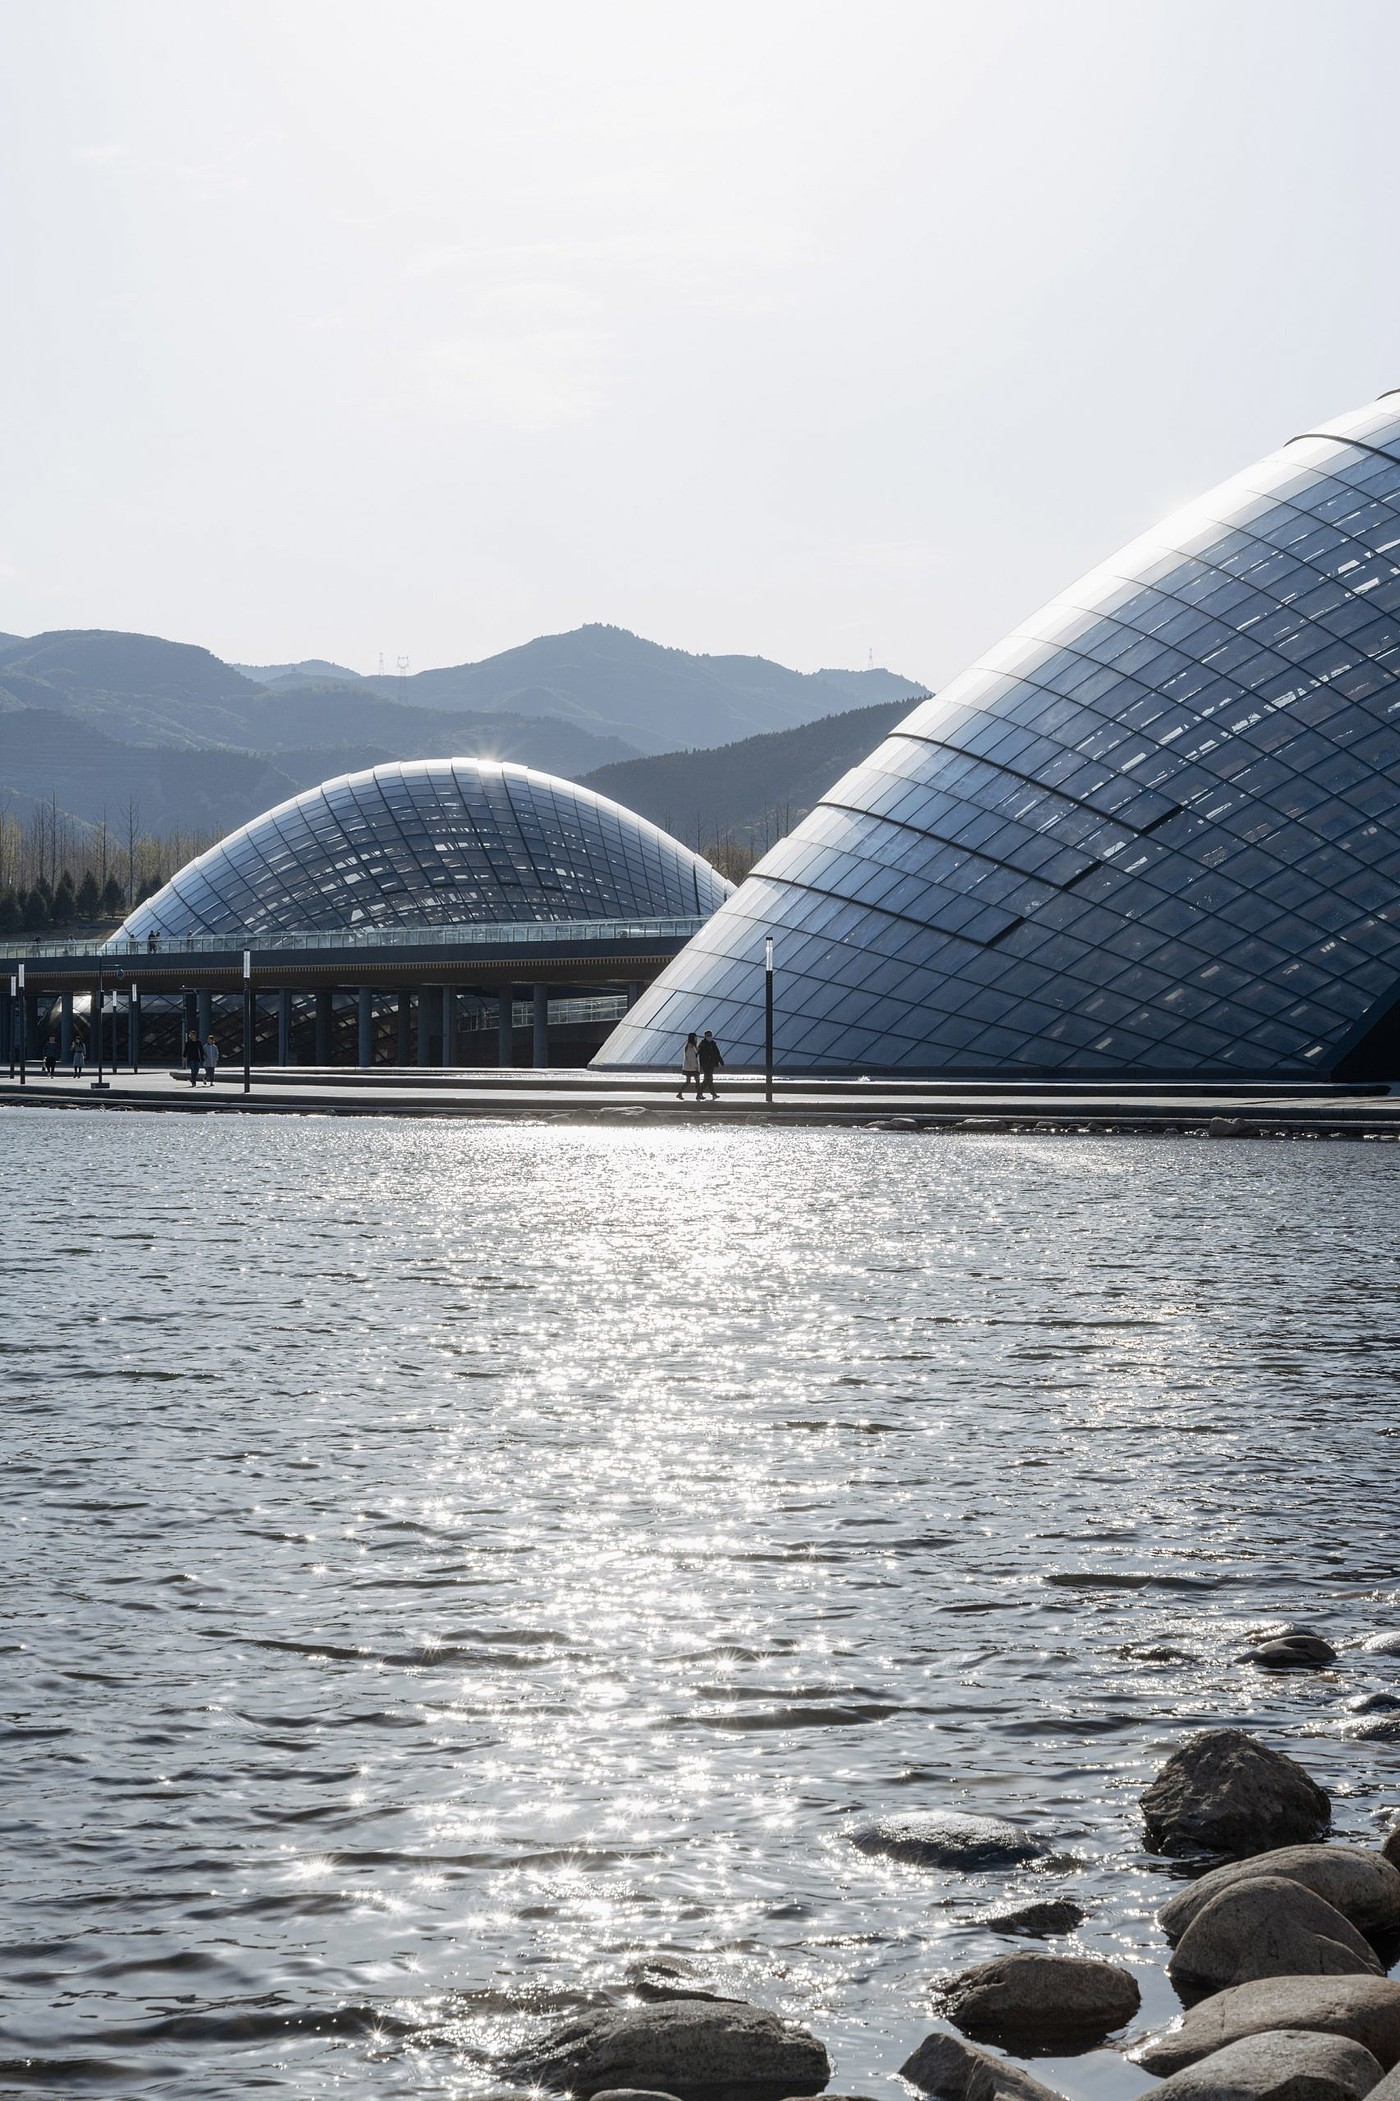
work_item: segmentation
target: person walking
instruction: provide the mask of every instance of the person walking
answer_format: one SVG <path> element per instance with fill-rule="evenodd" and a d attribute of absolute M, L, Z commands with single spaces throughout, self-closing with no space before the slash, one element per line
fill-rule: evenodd
<path fill-rule="evenodd" d="M 59 1047 L 55 1038 L 50 1037 L 46 1044 L 43 1061 L 43 1069 L 47 1077 L 54 1077 L 59 1056 Z"/>
<path fill-rule="evenodd" d="M 199 1073 L 203 1062 L 202 1046 L 196 1032 L 192 1029 L 186 1036 L 184 1049 L 185 1061 L 189 1072 L 191 1087 L 197 1086 Z"/>
<path fill-rule="evenodd" d="M 693 1081 L 698 1101 L 701 1071 L 697 1035 L 692 1031 L 687 1037 L 682 1056 L 683 1084 L 677 1095 L 677 1099 L 684 1099 Z"/>
<path fill-rule="evenodd" d="M 86 1059 L 86 1042 L 84 1037 L 80 1035 L 74 1035 L 72 1047 L 72 1071 L 75 1079 L 81 1077 Z"/>
<path fill-rule="evenodd" d="M 217 1043 L 212 1034 L 203 1047 L 204 1064 L 207 1081 L 211 1086 L 215 1083 L 219 1058 L 219 1051 Z"/>
<path fill-rule="evenodd" d="M 702 1099 L 707 1089 L 712 1099 L 718 1100 L 715 1078 L 716 1069 L 724 1063 L 721 1050 L 711 1031 L 707 1029 L 699 1041 L 697 1052 L 700 1074 L 697 1090 L 697 1101 Z"/>

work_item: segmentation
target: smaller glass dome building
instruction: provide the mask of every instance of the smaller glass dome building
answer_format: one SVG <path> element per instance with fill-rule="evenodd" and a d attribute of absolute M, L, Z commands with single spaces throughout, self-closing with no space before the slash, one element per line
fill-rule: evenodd
<path fill-rule="evenodd" d="M 708 918 L 733 888 L 710 864 L 668 834 L 625 808 L 572 783 L 518 765 L 459 757 L 388 764 L 326 782 L 266 812 L 181 869 L 164 887 L 130 914 L 111 945 L 199 935 L 259 936 L 282 932 L 399 930 L 501 923 Z"/>

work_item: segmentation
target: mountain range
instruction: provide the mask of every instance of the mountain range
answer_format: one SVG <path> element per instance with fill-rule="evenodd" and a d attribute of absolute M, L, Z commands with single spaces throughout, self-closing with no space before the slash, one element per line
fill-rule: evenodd
<path fill-rule="evenodd" d="M 468 752 L 516 760 L 576 779 L 689 746 L 702 753 L 845 713 L 862 698 L 905 707 L 924 689 L 886 670 L 797 672 L 759 657 L 696 655 L 654 644 L 619 628 L 590 625 L 562 635 L 545 636 L 485 660 L 403 677 L 362 677 L 323 658 L 263 667 L 231 664 L 195 645 L 106 630 L 65 630 L 28 638 L 0 634 L 0 807 L 21 815 L 50 802 L 82 821 L 112 820 L 134 800 L 147 831 L 226 829 L 328 776 L 394 759 Z"/>

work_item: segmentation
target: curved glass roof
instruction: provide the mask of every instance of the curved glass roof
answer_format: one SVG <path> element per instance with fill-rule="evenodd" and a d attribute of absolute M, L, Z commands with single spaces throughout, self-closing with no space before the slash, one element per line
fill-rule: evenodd
<path fill-rule="evenodd" d="M 113 944 L 159 936 L 419 928 L 503 922 L 680 918 L 712 914 L 733 888 L 715 869 L 668 834 L 621 806 L 580 787 L 522 766 L 461 757 L 390 764 L 325 782 L 264 814 L 187 865 L 125 921 Z"/>
<path fill-rule="evenodd" d="M 885 1070 L 952 1074 L 1312 1076 L 1357 1073 L 1400 986 L 1400 391 L 1293 441 L 1136 541 L 1052 602 L 934 699 L 923 703 L 776 848 L 629 1012 L 595 1062 L 612 1065 L 675 1065 L 687 1030 L 713 1027 L 731 1064 L 763 1063 L 763 937 L 775 935 L 777 1065 L 790 1070 Z"/>

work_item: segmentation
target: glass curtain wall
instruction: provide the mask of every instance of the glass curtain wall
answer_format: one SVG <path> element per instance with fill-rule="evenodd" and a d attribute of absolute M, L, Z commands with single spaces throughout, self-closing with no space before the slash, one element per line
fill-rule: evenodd
<path fill-rule="evenodd" d="M 867 761 L 846 775 L 659 978 L 606 1044 L 598 1064 L 673 1065 L 687 1030 L 713 1027 L 732 1065 L 763 1062 L 763 939 L 776 937 L 778 1065 L 791 1070 L 883 1070 L 956 1074 L 1326 1076 L 1356 1048 L 1400 989 L 1400 392 L 1294 440 L 1093 571 L 903 723 Z"/>

